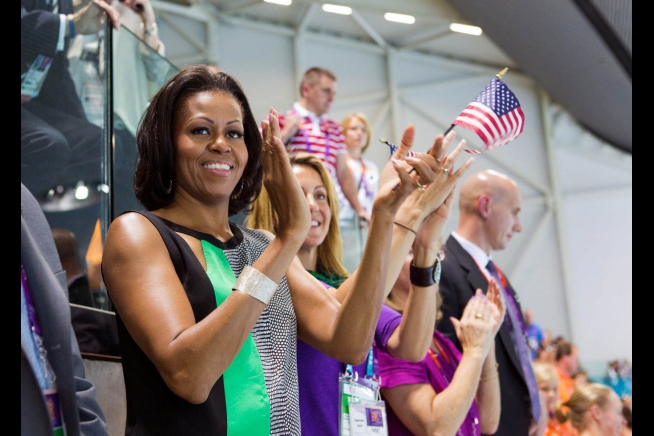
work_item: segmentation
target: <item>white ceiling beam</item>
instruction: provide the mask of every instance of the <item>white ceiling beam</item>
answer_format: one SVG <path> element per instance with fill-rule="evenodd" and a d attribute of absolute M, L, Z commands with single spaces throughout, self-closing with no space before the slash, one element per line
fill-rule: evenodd
<path fill-rule="evenodd" d="M 352 10 L 351 18 L 381 47 L 385 49 L 388 45 L 384 38 L 356 11 L 356 10 Z"/>
<path fill-rule="evenodd" d="M 239 12 L 252 6 L 262 3 L 262 0 L 245 0 L 233 2 L 221 8 L 222 13 L 231 15 Z"/>
<path fill-rule="evenodd" d="M 570 341 L 575 342 L 575 335 L 577 331 L 575 327 L 575 314 L 579 313 L 576 307 L 576 297 L 572 283 L 572 267 L 568 250 L 568 241 L 566 236 L 563 203 L 559 181 L 555 146 L 552 136 L 552 122 L 549 97 L 545 91 L 539 88 L 538 93 L 540 108 L 540 113 L 543 130 L 543 139 L 545 143 L 551 190 L 552 205 L 555 217 L 559 254 L 559 258 L 562 270 L 563 288 L 564 301 Z"/>
<path fill-rule="evenodd" d="M 503 69 L 506 66 L 493 66 L 476 62 L 473 60 L 460 60 L 451 58 L 447 58 L 441 55 L 430 53 L 428 54 L 405 50 L 399 52 L 400 56 L 406 58 L 414 60 L 423 63 L 431 64 L 435 66 L 443 68 L 467 71 L 475 73 L 486 74 L 493 76 Z M 524 74 L 514 69 L 511 71 L 515 76 Z"/>
<path fill-rule="evenodd" d="M 315 11 L 318 7 L 318 5 L 314 3 L 307 6 L 305 9 L 303 16 L 302 16 L 298 25 L 296 28 L 296 34 L 299 35 L 303 34 L 306 30 L 309 23 Z"/>
<path fill-rule="evenodd" d="M 241 17 L 230 17 L 230 21 L 231 21 L 233 25 L 239 26 L 253 30 L 264 32 L 268 32 L 279 35 L 291 37 L 295 35 L 295 29 L 285 26 L 267 23 L 265 22 L 252 20 Z"/>
<path fill-rule="evenodd" d="M 305 37 L 312 40 L 341 46 L 347 48 L 358 50 L 380 55 L 385 54 L 385 50 L 376 44 L 354 40 L 349 38 L 339 37 L 307 30 L 304 34 Z"/>
<path fill-rule="evenodd" d="M 328 2 L 335 4 L 346 6 L 356 10 L 383 14 L 387 12 L 399 13 L 413 16 L 418 19 L 440 24 L 464 20 L 452 7 L 451 13 L 444 12 L 442 8 L 434 7 L 432 11 L 421 8 L 408 8 L 406 3 L 394 0 L 386 3 L 393 6 L 388 7 L 377 0 L 336 0 Z M 304 0 L 305 2 L 316 3 L 321 5 L 327 1 L 324 0 Z"/>
<path fill-rule="evenodd" d="M 212 3 L 206 0 L 192 0 L 194 4 L 199 6 L 201 10 L 207 12 L 217 20 L 223 23 L 228 25 L 232 25 L 231 17 L 225 14 L 220 10 Z"/>
<path fill-rule="evenodd" d="M 194 6 L 189 7 L 176 4 L 171 2 L 160 0 L 151 0 L 151 4 L 156 12 L 167 12 L 202 22 L 208 22 L 211 18 L 201 9 Z"/>
<path fill-rule="evenodd" d="M 436 26 L 438 27 L 433 29 L 429 29 L 429 33 L 421 37 L 417 35 L 413 38 L 411 40 L 400 43 L 397 47 L 398 50 L 410 50 L 425 44 L 432 42 L 444 36 L 452 34 L 449 29 L 449 25 Z"/>

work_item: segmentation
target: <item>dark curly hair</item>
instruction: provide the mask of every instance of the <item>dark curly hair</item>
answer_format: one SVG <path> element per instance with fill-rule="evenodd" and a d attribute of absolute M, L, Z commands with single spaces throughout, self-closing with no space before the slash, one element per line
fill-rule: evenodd
<path fill-rule="evenodd" d="M 134 178 L 134 185 L 136 197 L 147 210 L 155 210 L 171 204 L 174 199 L 174 190 L 170 191 L 171 184 L 175 184 L 174 170 L 175 148 L 173 132 L 174 121 L 181 104 L 188 98 L 199 93 L 210 91 L 221 91 L 233 97 L 240 105 L 243 117 L 244 139 L 248 153 L 248 161 L 235 191 L 230 198 L 229 209 L 229 217 L 248 208 L 254 202 L 260 193 L 263 175 L 262 158 L 262 139 L 258 126 L 246 97 L 238 81 L 229 75 L 210 66 L 204 65 L 193 65 L 182 70 L 174 76 L 156 93 L 141 120 L 137 134 L 136 141 L 139 157 Z"/>

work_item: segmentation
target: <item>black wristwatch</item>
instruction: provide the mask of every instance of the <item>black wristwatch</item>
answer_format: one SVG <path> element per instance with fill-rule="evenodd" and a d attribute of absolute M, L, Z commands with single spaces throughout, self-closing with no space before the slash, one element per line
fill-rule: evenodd
<path fill-rule="evenodd" d="M 410 264 L 410 280 L 413 285 L 420 287 L 427 287 L 431 286 L 436 283 L 439 283 L 441 274 L 441 263 L 438 257 L 437 257 L 435 262 L 432 266 L 424 268 L 417 267 L 413 265 L 413 263 Z"/>

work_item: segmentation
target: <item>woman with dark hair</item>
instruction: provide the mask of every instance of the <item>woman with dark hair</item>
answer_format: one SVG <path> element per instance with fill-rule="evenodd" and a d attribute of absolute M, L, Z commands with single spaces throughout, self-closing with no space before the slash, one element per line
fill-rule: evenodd
<path fill-rule="evenodd" d="M 427 157 L 406 161 L 417 170 L 412 175 L 398 159 L 389 163 L 388 176 L 375 202 L 370 232 L 376 234 L 366 258 L 370 267 L 366 274 L 349 278 L 340 287 L 358 291 L 341 304 L 294 259 L 311 226 L 306 200 L 293 172 L 280 135 L 277 112 L 272 108 L 260 132 L 239 83 L 227 74 L 203 65 L 188 67 L 170 79 L 153 98 L 143 118 L 137 136 L 139 158 L 135 178 L 135 192 L 147 211 L 124 213 L 113 221 L 107 234 L 102 264 L 104 281 L 116 311 L 127 400 L 126 434 L 204 435 L 245 434 L 300 434 L 295 341 L 300 338 L 330 356 L 349 361 L 364 361 L 381 308 L 391 245 L 391 228 L 400 205 L 408 204 L 415 212 L 409 225 L 420 225 L 424 204 L 419 187 L 429 183 L 451 190 L 456 179 L 450 171 L 451 181 L 433 177 L 436 165 Z M 228 217 L 247 209 L 258 196 L 263 181 L 279 219 L 277 235 L 240 226 L 230 222 Z M 411 146 L 413 134 L 404 137 L 401 158 Z"/>

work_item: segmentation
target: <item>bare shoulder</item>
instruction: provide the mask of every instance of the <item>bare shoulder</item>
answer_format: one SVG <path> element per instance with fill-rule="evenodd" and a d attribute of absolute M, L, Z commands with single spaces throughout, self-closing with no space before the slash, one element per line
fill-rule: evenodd
<path fill-rule="evenodd" d="M 105 246 L 103 252 L 103 272 L 115 264 L 120 264 L 127 261 L 135 261 L 141 258 L 152 258 L 158 250 L 165 249 L 165 245 L 158 231 L 150 221 L 144 216 L 138 213 L 133 212 L 124 214 L 116 218 L 109 227 L 105 242 Z"/>

